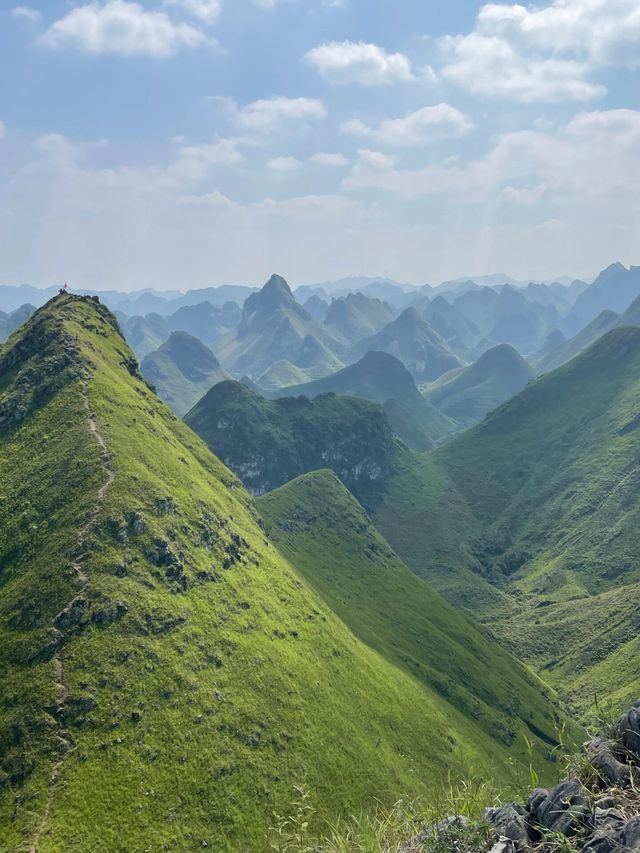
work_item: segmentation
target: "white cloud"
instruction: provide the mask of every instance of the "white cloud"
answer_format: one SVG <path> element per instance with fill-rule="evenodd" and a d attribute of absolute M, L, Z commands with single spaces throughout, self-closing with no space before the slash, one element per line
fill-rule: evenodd
<path fill-rule="evenodd" d="M 474 30 L 466 35 L 448 36 L 440 41 L 446 56 L 442 76 L 475 94 L 510 97 L 530 102 L 584 101 L 605 94 L 606 88 L 590 79 L 599 66 L 610 64 L 639 65 L 640 11 L 637 0 L 556 0 L 544 7 L 490 3 L 481 7 Z"/>
<path fill-rule="evenodd" d="M 432 163 L 421 169 L 380 168 L 377 162 L 362 157 L 342 184 L 346 190 L 376 189 L 408 199 L 435 196 L 446 198 L 448 205 L 461 201 L 466 205 L 477 203 L 486 205 L 499 200 L 531 207 L 539 203 L 562 209 L 568 219 L 589 208 L 595 216 L 616 215 L 623 221 L 637 223 L 639 216 L 640 173 L 637 168 L 637 152 L 640 148 L 640 111 L 620 110 L 582 113 L 553 132 L 523 130 L 502 135 L 483 159 L 464 162 L 453 159 Z"/>
<path fill-rule="evenodd" d="M 387 84 L 400 80 L 412 80 L 413 76 L 409 59 L 401 53 L 389 53 L 379 46 L 362 42 L 357 43 L 348 41 L 338 42 L 334 41 L 315 47 L 306 54 L 305 58 L 323 77 L 335 84 L 358 83 L 364 85 L 376 85 Z"/>
<path fill-rule="evenodd" d="M 472 130 L 474 125 L 470 117 L 451 105 L 444 103 L 423 108 L 412 113 L 401 119 L 386 119 L 374 128 L 357 119 L 346 122 L 341 126 L 341 132 L 350 135 L 374 138 L 380 142 L 393 146 L 405 146 L 422 145 L 439 138 L 455 138 L 463 136 Z"/>
<path fill-rule="evenodd" d="M 0 122 L 0 140 L 1 140 L 5 137 L 6 133 L 6 128 L 5 124 L 1 121 Z"/>
<path fill-rule="evenodd" d="M 188 14 L 208 24 L 213 23 L 219 16 L 221 9 L 221 4 L 220 0 L 165 0 L 165 4 L 169 6 L 177 6 L 183 8 Z"/>
<path fill-rule="evenodd" d="M 244 156 L 239 149 L 242 145 L 250 144 L 250 141 L 242 138 L 224 138 L 211 143 L 192 146 L 184 146 L 179 149 L 177 159 L 169 169 L 169 174 L 178 180 L 198 182 L 204 179 L 217 167 L 238 165 L 244 162 Z"/>
<path fill-rule="evenodd" d="M 339 153 L 319 152 L 310 157 L 311 162 L 328 167 L 344 167 L 348 165 L 348 159 L 343 155 Z"/>
<path fill-rule="evenodd" d="M 286 157 L 283 156 L 274 158 L 268 160 L 267 167 L 270 171 L 282 173 L 289 173 L 297 171 L 301 167 L 301 162 L 297 158 L 290 156 Z"/>
<path fill-rule="evenodd" d="M 326 117 L 326 110 L 322 102 L 316 99 L 302 98 L 275 97 L 270 99 L 262 99 L 251 103 L 240 109 L 236 109 L 236 121 L 240 126 L 254 130 L 268 130 L 276 128 L 285 122 L 292 120 L 321 119 Z"/>
<path fill-rule="evenodd" d="M 104 5 L 95 2 L 72 9 L 68 14 L 51 25 L 43 37 L 43 42 L 52 47 L 75 47 L 89 53 L 114 53 L 126 55 L 144 55 L 156 57 L 169 57 L 182 48 L 192 48 L 204 43 L 207 39 L 200 30 L 188 24 L 173 22 L 164 12 L 148 11 L 137 3 L 126 0 L 108 0 Z"/>
<path fill-rule="evenodd" d="M 35 23 L 39 23 L 42 17 L 41 12 L 33 8 L 25 6 L 18 6 L 13 8 L 11 14 L 16 18 L 20 18 L 35 24 Z"/>

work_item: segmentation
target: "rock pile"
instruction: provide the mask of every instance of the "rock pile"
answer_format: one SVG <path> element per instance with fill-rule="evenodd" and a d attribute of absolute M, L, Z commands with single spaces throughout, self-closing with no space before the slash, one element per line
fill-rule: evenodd
<path fill-rule="evenodd" d="M 486 810 L 482 821 L 474 823 L 464 816 L 452 817 L 426 829 L 403 849 L 403 853 L 443 853 L 456 850 L 460 853 L 546 853 L 551 850 L 569 853 L 621 853 L 628 851 L 640 852 L 640 700 L 618 722 L 611 736 L 598 738 L 584 745 L 580 771 L 550 790 L 539 788 L 532 791 L 526 804 L 513 803 Z"/>

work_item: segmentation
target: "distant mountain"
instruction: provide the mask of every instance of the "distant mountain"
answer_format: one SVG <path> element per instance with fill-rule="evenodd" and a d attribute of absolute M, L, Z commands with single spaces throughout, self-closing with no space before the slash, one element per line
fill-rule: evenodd
<path fill-rule="evenodd" d="M 345 347 L 326 328 L 315 320 L 295 299 L 287 283 L 282 277 L 274 275 L 260 291 L 249 296 L 244 305 L 241 322 L 235 330 L 215 345 L 215 351 L 224 367 L 234 376 L 246 375 L 255 380 L 276 362 L 286 360 L 295 366 L 306 370 L 313 369 L 315 375 L 325 375 L 340 368 L 343 364 L 338 354 Z"/>
<path fill-rule="evenodd" d="M 377 298 L 369 297 L 362 293 L 353 293 L 332 301 L 328 308 L 325 318 L 325 324 L 335 336 L 340 336 L 350 344 L 355 344 L 367 337 L 376 333 L 395 318 L 395 313 L 389 305 Z"/>
<path fill-rule="evenodd" d="M 534 376 L 533 370 L 512 346 L 500 345 L 483 354 L 475 363 L 465 368 L 461 368 L 444 375 L 424 392 L 427 399 L 461 427 L 466 428 L 480 421 L 486 415 L 502 403 L 522 390 Z"/>
<path fill-rule="evenodd" d="M 498 288 L 485 287 L 462 294 L 453 303 L 454 307 L 479 329 L 480 335 L 489 342 L 511 344 L 522 354 L 530 354 L 539 351 L 547 335 L 560 324 L 560 315 L 553 304 L 543 305 L 529 300 L 524 292 L 516 289 L 511 285 Z"/>
<path fill-rule="evenodd" d="M 576 335 L 567 341 L 563 342 L 537 362 L 536 367 L 538 374 L 546 373 L 564 364 L 581 352 L 605 334 L 613 329 L 625 326 L 640 326 L 640 295 L 621 314 L 608 310 L 604 311 Z"/>
<path fill-rule="evenodd" d="M 628 269 L 620 263 L 615 263 L 606 268 L 584 292 L 580 294 L 570 315 L 564 327 L 569 333 L 574 334 L 580 329 L 593 320 L 605 310 L 609 310 L 619 313 L 623 313 L 640 294 L 640 267 L 632 267 Z"/>
<path fill-rule="evenodd" d="M 353 493 L 362 497 L 370 494 L 389 472 L 394 443 L 391 430 L 380 407 L 363 399 L 324 394 L 312 401 L 305 397 L 286 397 L 272 401 L 260 396 L 239 382 L 224 382 L 211 389 L 184 418 L 187 423 L 222 461 L 237 474 L 252 494 L 263 494 L 304 473 L 322 468 L 331 468 Z"/>
<path fill-rule="evenodd" d="M 196 305 L 206 301 L 216 307 L 222 307 L 229 302 L 234 302 L 241 306 L 250 295 L 256 292 L 258 288 L 241 285 L 221 285 L 221 286 L 191 290 L 169 301 L 166 310 L 166 314 L 172 314 L 182 307 Z"/>
<path fill-rule="evenodd" d="M 39 288 L 26 285 L 13 286 L 9 285 L 0 285 L 0 310 L 4 313 L 9 314 L 26 304 L 34 305 L 36 308 L 41 306 L 54 295 L 58 292 L 59 287 Z"/>
<path fill-rule="evenodd" d="M 212 386 L 229 378 L 227 373 L 222 369 L 214 354 L 201 341 L 185 332 L 173 332 L 167 341 L 143 360 L 141 368 L 143 374 L 154 386 L 159 396 L 180 416 L 184 415 Z"/>
<path fill-rule="evenodd" d="M 313 369 L 307 370 L 294 365 L 289 361 L 284 359 L 271 364 L 257 379 L 253 384 L 260 393 L 269 392 L 277 392 L 286 386 L 300 384 L 308 382 L 312 380 L 314 373 Z"/>
<path fill-rule="evenodd" d="M 461 366 L 462 362 L 451 350 L 443 340 L 418 313 L 414 308 L 409 308 L 379 332 L 366 338 L 354 347 L 353 354 L 357 359 L 369 351 L 385 352 L 394 356 L 402 362 L 419 382 L 430 381 L 436 379 L 448 370 Z"/>
<path fill-rule="evenodd" d="M 329 302 L 318 295 L 312 295 L 305 301 L 303 306 L 308 313 L 316 320 L 319 322 L 324 322 L 329 305 Z"/>
<path fill-rule="evenodd" d="M 234 302 L 227 302 L 221 306 L 212 304 L 208 300 L 198 304 L 181 307 L 174 313 L 166 318 L 166 326 L 171 331 L 185 331 L 207 344 L 213 343 L 238 325 L 242 315 L 240 307 Z"/>
<path fill-rule="evenodd" d="M 322 394 L 332 393 L 340 395 L 360 397 L 382 405 L 393 429 L 409 446 L 421 451 L 429 449 L 455 430 L 455 424 L 427 401 L 419 392 L 412 376 L 400 361 L 390 354 L 378 352 L 367 352 L 361 360 L 330 376 L 303 384 L 282 388 L 277 396 L 305 396 L 313 399 Z"/>
<path fill-rule="evenodd" d="M 482 338 L 480 331 L 474 322 L 467 317 L 463 312 L 449 303 L 444 296 L 440 295 L 427 303 L 422 310 L 419 305 L 415 306 L 423 318 L 440 336 L 452 350 L 460 356 L 472 350 Z"/>
<path fill-rule="evenodd" d="M 613 311 L 605 310 L 587 325 L 579 333 L 568 340 L 564 340 L 542 357 L 536 364 L 536 373 L 540 375 L 551 371 L 561 366 L 580 353 L 607 332 L 614 328 L 620 316 Z"/>
<path fill-rule="evenodd" d="M 118 311 L 115 313 L 124 337 L 139 359 L 143 359 L 152 352 L 156 350 L 169 338 L 170 332 L 165 318 L 158 314 L 151 313 L 145 316 L 137 316 L 129 317 L 125 314 Z"/>
<path fill-rule="evenodd" d="M 36 308 L 30 304 L 25 304 L 8 313 L 0 311 L 0 342 L 4 341 L 10 336 L 12 332 L 18 328 L 35 312 Z"/>

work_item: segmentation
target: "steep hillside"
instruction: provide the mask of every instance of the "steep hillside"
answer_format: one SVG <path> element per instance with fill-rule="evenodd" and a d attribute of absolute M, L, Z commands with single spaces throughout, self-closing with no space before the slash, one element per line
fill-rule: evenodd
<path fill-rule="evenodd" d="M 389 305 L 379 299 L 369 297 L 361 293 L 351 293 L 344 297 L 332 301 L 326 313 L 325 324 L 335 335 L 339 336 L 352 345 L 357 343 L 363 339 L 376 333 L 394 319 L 395 314 Z"/>
<path fill-rule="evenodd" d="M 173 332 L 165 343 L 157 350 L 149 355 L 143 360 L 141 368 L 143 374 L 154 386 L 159 396 L 172 407 L 178 415 L 184 415 L 212 386 L 229 378 L 210 349 L 199 340 L 184 332 Z"/>
<path fill-rule="evenodd" d="M 359 639 L 265 538 L 252 503 L 235 478 L 147 387 L 110 313 L 92 300 L 59 296 L 38 312 L 0 352 L 0 672 L 0 848 L 3 852 L 81 850 L 266 850 L 265 830 L 274 811 L 288 808 L 294 783 L 310 789 L 319 820 L 340 811 L 356 811 L 375 798 L 382 802 L 426 790 L 470 762 L 507 780 L 514 771 L 508 756 L 522 756 L 521 738 L 507 752 L 509 725 L 519 733 L 535 680 L 521 669 L 516 691 L 504 685 L 481 695 L 503 724 L 492 734 L 448 700 Z M 546 733 L 551 731 L 552 707 L 541 692 L 534 723 Z"/>
<path fill-rule="evenodd" d="M 214 387 L 186 416 L 185 421 L 205 442 L 213 453 L 237 474 L 252 494 L 263 494 L 304 473 L 322 468 L 331 468 L 354 493 L 363 497 L 372 493 L 389 473 L 395 446 L 391 430 L 380 407 L 363 399 L 325 394 L 312 401 L 305 397 L 284 397 L 271 402 L 238 382 L 225 382 Z"/>
<path fill-rule="evenodd" d="M 363 508 L 330 471 L 319 471 L 299 478 L 258 500 L 258 507 L 266 522 L 268 535 L 324 601 L 363 642 L 428 687 L 450 697 L 452 703 L 474 717 L 486 731 L 502 734 L 508 742 L 518 730 L 553 739 L 556 733 L 549 729 L 544 709 L 539 706 L 543 686 L 507 654 L 497 649 L 486 632 L 469 622 L 406 567 L 372 525 Z M 509 720 L 510 735 L 504 729 L 505 720 L 492 706 L 497 694 Z M 512 704 L 512 686 L 525 701 L 519 709 Z"/>
<path fill-rule="evenodd" d="M 337 341 L 324 326 L 316 321 L 295 299 L 287 283 L 282 277 L 274 275 L 260 291 L 251 295 L 244 304 L 242 318 L 238 328 L 216 344 L 215 352 L 223 366 L 233 375 L 239 377 L 246 375 L 255 381 L 276 362 L 287 360 L 296 367 L 314 371 L 314 376 L 325 375 L 342 367 L 343 363 L 338 355 L 344 348 L 344 343 Z"/>
<path fill-rule="evenodd" d="M 640 326 L 640 295 L 620 314 L 607 310 L 603 311 L 599 316 L 572 338 L 562 344 L 537 363 L 537 372 L 541 374 L 559 367 L 584 350 L 608 331 L 625 326 Z"/>
<path fill-rule="evenodd" d="M 440 337 L 420 316 L 414 308 L 408 308 L 395 320 L 390 323 L 378 333 L 363 340 L 353 350 L 354 357 L 360 357 L 370 351 L 385 352 L 394 356 L 404 364 L 417 381 L 431 381 L 436 379 L 448 370 L 461 366 L 461 362 Z"/>
<path fill-rule="evenodd" d="M 585 349 L 607 332 L 615 327 L 620 316 L 613 311 L 605 310 L 573 337 L 560 343 L 536 363 L 536 373 L 540 375 L 552 371 L 566 363 Z"/>
<path fill-rule="evenodd" d="M 443 376 L 424 393 L 427 399 L 464 429 L 480 421 L 484 416 L 524 388 L 533 376 L 533 372 L 525 360 L 510 345 L 501 345 L 489 350 L 470 366 Z"/>
<path fill-rule="evenodd" d="M 427 450 L 455 430 L 455 424 L 425 400 L 418 390 L 411 374 L 397 358 L 383 352 L 367 352 L 360 361 L 322 379 L 281 389 L 277 394 L 285 396 L 306 396 L 312 399 L 321 394 L 331 393 L 364 398 L 383 405 L 393 430 L 410 446 L 417 450 Z"/>
<path fill-rule="evenodd" d="M 640 555 L 636 532 L 639 523 L 640 393 L 640 329 L 625 327 L 610 332 L 565 366 L 529 385 L 524 391 L 489 415 L 481 424 L 431 454 L 423 475 L 417 475 L 415 466 L 397 467 L 374 517 L 378 526 L 414 570 L 434 581 L 451 599 L 465 604 L 480 617 L 492 617 L 493 630 L 520 655 L 564 682 L 583 703 L 600 686 L 626 700 L 640 690 L 640 679 L 631 659 L 621 667 L 624 646 L 635 636 L 636 622 L 624 607 L 617 609 L 617 596 L 634 598 L 640 578 Z M 487 593 L 487 584 L 511 604 L 511 618 L 496 619 L 496 601 Z M 580 662 L 576 670 L 566 662 Z M 609 657 L 617 666 L 606 667 Z M 601 636 L 593 627 L 602 624 Z"/>

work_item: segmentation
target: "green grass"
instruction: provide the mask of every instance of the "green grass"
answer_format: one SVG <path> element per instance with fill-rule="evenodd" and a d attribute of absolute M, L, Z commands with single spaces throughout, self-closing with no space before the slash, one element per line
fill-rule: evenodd
<path fill-rule="evenodd" d="M 564 687 L 582 710 L 588 708 L 590 688 L 607 683 L 625 698 L 640 691 L 640 679 L 632 660 L 619 653 L 637 624 L 629 607 L 610 607 L 607 594 L 619 592 L 618 600 L 634 595 L 640 575 L 638 536 L 640 479 L 637 466 L 640 449 L 640 329 L 622 328 L 611 332 L 567 365 L 537 381 L 486 418 L 484 422 L 430 454 L 422 467 L 402 457 L 375 512 L 375 523 L 414 571 L 430 580 L 452 600 L 462 604 L 487 623 L 510 649 Z M 604 654 L 617 669 L 609 680 L 604 679 Z M 497 606 L 507 603 L 499 618 Z"/>
<path fill-rule="evenodd" d="M 318 824 L 377 802 L 390 806 L 402 794 L 412 798 L 438 789 L 447 772 L 492 772 L 496 759 L 506 780 L 508 753 L 475 722 L 466 718 L 398 663 L 362 640 L 265 537 L 254 504 L 236 479 L 138 377 L 129 350 L 107 311 L 91 300 L 61 296 L 47 305 L 0 350 L 0 411 L 9 415 L 0 428 L 0 673 L 0 851 L 27 851 L 44 814 L 58 734 L 51 628 L 53 618 L 78 592 L 70 557 L 104 480 L 99 448 L 88 428 L 81 387 L 84 380 L 99 429 L 108 445 L 115 480 L 88 535 L 85 623 L 66 630 L 58 651 L 68 692 L 62 721 L 75 745 L 63 762 L 40 844 L 40 853 L 74 850 L 131 850 L 266 849 L 273 812 L 286 810 L 294 784 L 311 789 Z M 157 565 L 160 539 L 175 557 L 173 566 Z M 549 720 L 554 706 L 541 697 L 531 712 Z M 456 742 L 442 753 L 455 718 Z M 132 523 L 137 512 L 144 520 L 144 530 Z"/>
<path fill-rule="evenodd" d="M 362 399 L 323 394 L 312 401 L 304 397 L 288 397 L 270 401 L 238 382 L 225 382 L 214 387 L 185 417 L 185 421 L 206 443 L 210 449 L 241 478 L 246 488 L 256 495 L 271 490 L 308 471 L 328 467 L 335 471 L 354 493 L 361 497 L 374 493 L 390 470 L 395 448 L 394 439 L 381 407 Z"/>

